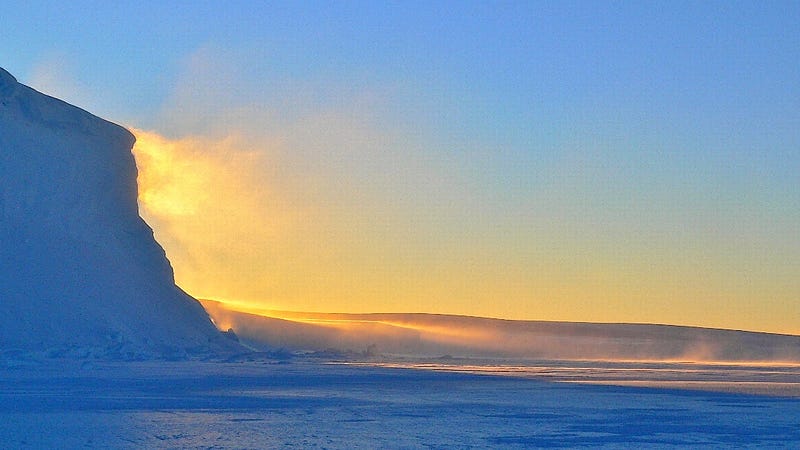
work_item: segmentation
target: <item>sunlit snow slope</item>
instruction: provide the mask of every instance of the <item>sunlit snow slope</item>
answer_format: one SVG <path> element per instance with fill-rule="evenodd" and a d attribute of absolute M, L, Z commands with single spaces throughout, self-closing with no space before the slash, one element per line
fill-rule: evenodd
<path fill-rule="evenodd" d="M 172 269 L 148 225 L 139 217 L 137 204 L 136 167 L 131 151 L 135 138 L 128 130 L 18 83 L 9 73 L 0 68 L 0 350 L 47 351 L 52 353 L 128 357 L 155 355 L 178 355 L 230 345 L 215 329 L 201 306 L 175 286 Z"/>
<path fill-rule="evenodd" d="M 717 361 L 800 362 L 800 336 L 678 326 L 643 324 L 614 324 L 504 320 L 487 318 L 429 314 L 341 314 L 254 310 L 240 311 L 233 305 L 207 300 L 200 300 L 221 328 L 231 327 L 241 339 L 257 347 L 317 351 L 331 349 L 353 352 L 424 356 L 449 355 L 466 357 L 686 361 Z"/>

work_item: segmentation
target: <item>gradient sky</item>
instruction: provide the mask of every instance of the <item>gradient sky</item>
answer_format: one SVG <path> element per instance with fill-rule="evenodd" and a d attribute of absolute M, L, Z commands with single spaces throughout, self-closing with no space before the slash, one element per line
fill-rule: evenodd
<path fill-rule="evenodd" d="M 438 312 L 521 319 L 684 324 L 800 334 L 800 3 L 796 2 L 278 2 L 103 2 L 5 2 L 0 8 L 0 64 L 24 83 L 131 128 L 138 137 L 142 211 L 171 258 L 178 283 L 194 295 L 277 309 L 350 312 Z"/>

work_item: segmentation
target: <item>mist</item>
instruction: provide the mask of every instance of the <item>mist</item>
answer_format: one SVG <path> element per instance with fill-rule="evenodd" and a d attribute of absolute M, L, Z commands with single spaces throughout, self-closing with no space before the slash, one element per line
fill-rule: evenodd
<path fill-rule="evenodd" d="M 233 329 L 242 341 L 261 349 L 284 349 L 296 351 L 319 351 L 330 350 L 366 355 L 380 354 L 425 357 L 453 356 L 460 357 L 595 360 L 698 362 L 749 362 L 800 363 L 800 336 L 664 325 L 636 324 L 613 324 L 508 320 L 450 315 L 422 314 L 357 314 L 311 313 L 249 309 L 203 299 L 203 304 L 221 330 Z"/>
<path fill-rule="evenodd" d="M 469 223 L 471 199 L 462 195 L 469 178 L 464 165 L 444 153 L 432 153 L 421 146 L 418 129 L 413 133 L 386 118 L 384 99 L 390 89 L 365 82 L 357 88 L 328 81 L 294 81 L 274 86 L 254 86 L 246 73 L 235 70 L 242 64 L 215 48 L 202 48 L 190 56 L 157 122 L 129 128 L 138 137 L 134 152 L 139 170 L 139 200 L 142 217 L 151 225 L 174 267 L 177 283 L 193 296 L 241 301 L 283 309 L 322 309 L 353 311 L 358 304 L 392 310 L 418 310 L 429 299 L 461 282 L 457 279 L 431 293 L 431 267 L 456 266 L 465 253 L 464 228 Z M 401 288 L 408 277 L 424 281 L 416 293 Z M 461 223 L 457 234 L 450 226 Z"/>
<path fill-rule="evenodd" d="M 133 128 L 139 139 L 135 150 L 140 177 L 140 209 L 171 261 L 178 285 L 195 297 L 235 301 L 278 310 L 369 312 L 376 311 L 458 314 L 517 319 L 675 324 L 799 334 L 793 316 L 797 288 L 795 240 L 784 238 L 792 223 L 788 215 L 755 214 L 764 224 L 729 215 L 705 200 L 704 192 L 680 191 L 704 176 L 676 169 L 677 180 L 661 179 L 646 190 L 652 169 L 671 166 L 663 151 L 647 150 L 644 160 L 629 164 L 615 142 L 599 142 L 582 133 L 565 132 L 565 141 L 539 141 L 536 133 L 521 147 L 515 149 L 460 133 L 434 132 L 446 114 L 425 114 L 429 105 L 415 88 L 374 79 L 274 78 L 264 84 L 260 66 L 251 66 L 237 54 L 207 45 L 188 55 L 160 112 Z M 626 147 L 661 148 L 653 142 L 632 140 Z"/>

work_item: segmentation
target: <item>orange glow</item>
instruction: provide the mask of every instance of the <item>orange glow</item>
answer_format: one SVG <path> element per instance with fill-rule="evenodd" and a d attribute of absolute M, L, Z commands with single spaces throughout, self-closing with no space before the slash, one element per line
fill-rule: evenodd
<path fill-rule="evenodd" d="M 417 314 L 360 314 L 296 312 L 251 308 L 207 300 L 202 300 L 211 316 L 245 336 L 294 348 L 334 348 L 356 350 L 373 345 L 386 354 L 423 355 L 450 354 L 468 356 L 503 357 L 584 361 L 590 365 L 594 362 L 680 365 L 681 372 L 704 371 L 708 366 L 800 367 L 797 352 L 788 347 L 764 348 L 762 342 L 756 349 L 753 342 L 740 341 L 742 334 L 720 334 L 719 330 L 679 329 L 668 332 L 663 328 L 644 329 L 627 325 L 558 324 L 538 322 L 519 322 L 456 316 Z M 711 338 L 709 333 L 714 333 L 716 346 L 712 348 L 707 343 Z M 756 362 L 759 354 L 764 358 Z"/>
<path fill-rule="evenodd" d="M 450 327 L 443 325 L 419 323 L 407 320 L 394 320 L 359 318 L 349 318 L 351 314 L 297 312 L 272 310 L 228 302 L 213 302 L 217 307 L 212 311 L 226 310 L 235 311 L 266 317 L 345 330 L 353 330 L 372 325 L 379 325 L 416 331 L 424 334 L 429 338 L 443 342 L 466 342 L 477 343 L 490 340 L 492 336 L 488 331 L 478 328 Z M 206 307 L 211 301 L 203 301 Z"/>
<path fill-rule="evenodd" d="M 134 151 L 139 169 L 140 209 L 172 263 L 177 283 L 194 297 L 237 300 L 237 307 L 355 313 L 381 312 L 458 314 L 509 319 L 674 324 L 797 334 L 793 313 L 797 281 L 788 268 L 775 283 L 769 274 L 757 277 L 730 277 L 724 264 L 699 264 L 709 258 L 699 244 L 686 251 L 663 243 L 635 240 L 622 246 L 562 226 L 562 221 L 540 223 L 523 208 L 509 220 L 487 215 L 478 217 L 451 189 L 469 189 L 469 183 L 448 172 L 449 160 L 431 161 L 410 150 L 398 148 L 381 133 L 349 128 L 347 122 L 324 115 L 324 119 L 292 125 L 293 137 L 274 137 L 249 131 L 218 136 L 194 136 L 172 139 L 144 130 L 132 130 L 138 136 Z M 415 328 L 445 342 L 463 339 L 451 331 Z M 350 164 L 370 160 L 369 170 L 354 176 Z M 714 350 L 697 347 L 692 360 Z M 316 133 L 323 129 L 332 135 L 322 143 Z M 379 142 L 379 158 L 366 143 Z M 488 342 L 492 339 L 479 333 L 471 337 Z M 778 306 L 766 309 L 758 298 Z M 727 256 L 732 262 L 741 260 L 736 254 Z M 418 185 L 426 190 L 424 195 L 414 190 Z"/>
<path fill-rule="evenodd" d="M 210 184 L 209 178 L 214 169 L 212 161 L 186 157 L 181 153 L 182 143 L 177 141 L 170 141 L 156 134 L 135 130 L 138 139 L 134 150 L 139 170 L 138 180 L 140 204 L 144 212 L 158 216 L 164 217 L 197 215 L 200 211 L 199 207 L 206 201 Z"/>
<path fill-rule="evenodd" d="M 417 332 L 421 337 L 436 343 L 451 344 L 458 344 L 469 343 L 474 346 L 492 348 L 490 344 L 495 337 L 487 331 L 476 328 L 460 328 L 423 324 L 404 321 L 353 319 L 328 319 L 308 317 L 295 317 L 291 314 L 282 314 L 278 312 L 273 316 L 267 316 L 300 323 L 310 324 L 347 331 L 362 331 L 366 330 L 375 331 L 385 327 Z"/>
<path fill-rule="evenodd" d="M 140 213 L 153 228 L 157 239 L 164 247 L 175 271 L 176 282 L 193 295 L 240 295 L 242 286 L 267 283 L 268 272 L 262 260 L 277 247 L 276 243 L 293 223 L 299 210 L 289 208 L 273 195 L 269 184 L 261 180 L 261 172 L 267 163 L 263 152 L 248 151 L 246 145 L 235 136 L 214 139 L 194 137 L 169 139 L 152 132 L 134 129 L 137 141 L 133 150 L 137 163 Z"/>

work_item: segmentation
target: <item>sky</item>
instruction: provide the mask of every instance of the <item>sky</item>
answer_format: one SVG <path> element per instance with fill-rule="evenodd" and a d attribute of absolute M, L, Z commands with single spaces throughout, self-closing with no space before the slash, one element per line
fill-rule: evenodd
<path fill-rule="evenodd" d="M 260 308 L 323 312 L 434 312 L 517 319 L 678 324 L 800 334 L 800 2 L 660 2 L 188 2 L 138 1 L 126 5 L 78 0 L 70 2 L 4 2 L 0 8 L 0 64 L 20 81 L 131 129 L 137 137 L 141 212 L 168 253 L 179 284 L 192 295 Z"/>

